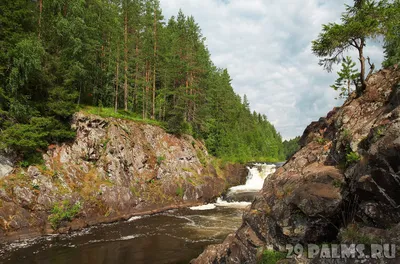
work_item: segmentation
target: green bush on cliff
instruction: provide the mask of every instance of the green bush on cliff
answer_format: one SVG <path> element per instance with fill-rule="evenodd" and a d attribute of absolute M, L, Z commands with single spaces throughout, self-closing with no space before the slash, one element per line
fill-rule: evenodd
<path fill-rule="evenodd" d="M 359 154 L 355 152 L 352 151 L 346 155 L 346 164 L 349 165 L 350 165 L 359 161 L 361 158 Z"/>
<path fill-rule="evenodd" d="M 71 139 L 75 137 L 75 132 L 71 131 L 69 127 L 53 117 L 32 117 L 29 121 L 29 123 L 24 124 L 18 123 L 5 128 L 0 134 L 0 149 L 12 149 L 17 151 L 22 154 L 23 154 L 24 160 L 21 165 L 26 167 L 34 163 L 39 163 L 38 156 L 40 160 L 41 155 L 38 155 L 38 149 L 45 149 L 50 143 L 54 143 Z"/>
<path fill-rule="evenodd" d="M 270 250 L 264 250 L 263 252 L 261 261 L 258 263 L 263 264 L 275 264 L 280 260 L 284 259 L 286 256 L 286 254 L 278 251 Z"/>
<path fill-rule="evenodd" d="M 51 215 L 49 215 L 48 220 L 50 221 L 51 225 L 54 230 L 58 229 L 62 221 L 70 221 L 76 217 L 80 212 L 82 208 L 82 204 L 78 201 L 73 205 L 71 205 L 69 201 L 66 200 L 59 203 L 56 203 L 53 207 L 51 211 Z"/>

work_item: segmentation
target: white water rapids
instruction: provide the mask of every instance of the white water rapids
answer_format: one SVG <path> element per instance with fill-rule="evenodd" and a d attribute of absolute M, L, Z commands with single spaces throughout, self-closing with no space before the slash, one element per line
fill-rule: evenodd
<path fill-rule="evenodd" d="M 240 208 L 249 206 L 252 203 L 249 201 L 242 201 L 241 196 L 248 194 L 253 195 L 262 189 L 265 179 L 276 171 L 276 165 L 272 164 L 255 164 L 251 167 L 247 167 L 248 171 L 247 179 L 245 184 L 233 187 L 229 189 L 226 196 L 227 200 L 221 197 L 217 199 L 216 203 L 208 204 L 200 206 L 192 207 L 189 209 L 194 210 L 211 210 L 217 207 L 227 207 Z"/>

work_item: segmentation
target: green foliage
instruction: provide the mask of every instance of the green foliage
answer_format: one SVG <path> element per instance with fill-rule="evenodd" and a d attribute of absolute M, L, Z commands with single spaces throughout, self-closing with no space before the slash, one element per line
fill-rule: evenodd
<path fill-rule="evenodd" d="M 346 164 L 349 165 L 354 164 L 352 163 L 357 163 L 361 158 L 359 154 L 355 152 L 351 151 L 350 153 L 346 154 Z"/>
<path fill-rule="evenodd" d="M 275 264 L 279 261 L 286 258 L 286 254 L 278 251 L 270 250 L 264 250 L 262 256 L 262 260 L 258 263 L 263 264 Z"/>
<path fill-rule="evenodd" d="M 365 38 L 374 38 L 383 33 L 382 22 L 384 18 L 384 12 L 386 5 L 386 1 L 381 1 L 377 2 L 369 0 L 361 0 L 359 5 L 350 6 L 346 5 L 346 12 L 343 13 L 341 19 L 342 24 L 332 23 L 324 25 L 318 39 L 312 42 L 312 51 L 319 57 L 327 57 L 320 60 L 320 64 L 324 66 L 326 69 L 330 70 L 333 64 L 341 61 L 341 56 L 343 53 L 351 48 L 360 48 L 361 42 L 365 45 Z"/>
<path fill-rule="evenodd" d="M 345 243 L 369 244 L 376 244 L 381 242 L 381 238 L 376 237 L 372 234 L 366 234 L 360 230 L 360 226 L 356 224 L 352 223 L 354 224 L 349 224 L 346 228 L 342 229 L 339 234 L 342 242 Z"/>
<path fill-rule="evenodd" d="M 350 130 L 348 129 L 344 129 L 342 133 L 341 134 L 341 139 L 346 146 L 349 145 L 352 139 L 352 135 Z"/>
<path fill-rule="evenodd" d="M 166 159 L 164 155 L 160 156 L 157 156 L 157 164 L 160 166 L 165 159 Z"/>
<path fill-rule="evenodd" d="M 115 112 L 113 108 L 107 108 L 105 107 L 100 109 L 95 107 L 90 106 L 86 106 L 82 108 L 82 112 L 83 111 L 90 114 L 98 115 L 104 118 L 108 118 L 110 117 L 134 121 L 136 122 L 149 124 L 158 126 L 164 128 L 164 123 L 156 120 L 146 119 L 142 119 L 141 116 L 135 113 L 128 111 L 119 110 L 118 112 Z"/>
<path fill-rule="evenodd" d="M 39 149 L 45 148 L 50 143 L 63 141 L 71 139 L 75 137 L 75 132 L 70 131 L 68 127 L 59 121 L 53 118 L 37 117 L 33 117 L 28 124 L 16 124 L 5 129 L 0 135 L 0 139 L 1 143 L 0 148 L 10 148 L 18 151 L 24 154 L 31 154 L 35 152 Z"/>
<path fill-rule="evenodd" d="M 198 150 L 197 149 L 196 153 L 199 160 L 201 164 L 205 167 L 206 167 L 207 163 L 206 157 L 205 156 L 203 152 L 204 151 Z"/>
<path fill-rule="evenodd" d="M 382 65 L 387 68 L 388 67 L 400 64 L 400 5 L 400 1 L 396 0 L 391 4 L 390 4 L 388 9 L 386 10 L 388 19 L 384 22 L 387 29 L 385 36 L 384 53 L 385 51 L 385 59 Z"/>
<path fill-rule="evenodd" d="M 82 204 L 78 201 L 73 205 L 72 206 L 68 200 L 57 203 L 53 206 L 53 207 L 49 216 L 48 219 L 50 221 L 51 225 L 54 230 L 58 229 L 62 221 L 70 221 L 74 219 L 80 212 L 82 208 Z"/>
<path fill-rule="evenodd" d="M 76 113 L 76 106 L 75 102 L 78 97 L 78 93 L 77 92 L 69 91 L 66 89 L 61 87 L 57 87 L 55 88 L 50 90 L 49 93 L 49 100 L 47 104 L 50 113 L 51 113 L 56 116 L 66 119 L 71 116 L 75 111 Z"/>
<path fill-rule="evenodd" d="M 327 140 L 326 139 L 322 137 L 319 137 L 315 139 L 316 142 L 321 145 L 325 145 L 327 142 Z"/>
<path fill-rule="evenodd" d="M 339 91 L 340 91 L 339 98 L 346 98 L 350 95 L 352 91 L 351 87 L 353 84 L 357 87 L 357 81 L 360 75 L 357 69 L 355 69 L 356 63 L 352 61 L 351 57 L 347 56 L 347 57 L 343 59 L 342 65 L 342 69 L 338 72 L 339 77 L 335 82 L 335 84 L 331 86 L 334 90 Z"/>
<path fill-rule="evenodd" d="M 321 58 L 320 63 L 326 70 L 331 71 L 333 64 L 340 63 L 343 59 L 343 54 L 354 47 L 359 53 L 359 58 L 361 66 L 360 78 L 361 86 L 357 88 L 358 95 L 366 89 L 365 76 L 366 67 L 365 64 L 364 49 L 367 39 L 374 39 L 386 33 L 385 22 L 387 19 L 386 12 L 388 8 L 388 1 L 384 0 L 379 1 L 367 0 L 355 1 L 354 7 L 346 5 L 346 12 L 342 13 L 341 24 L 331 23 L 323 25 L 322 31 L 316 40 L 312 41 L 312 50 L 314 54 Z M 347 77 L 352 77 L 351 70 Z M 373 71 L 374 66 L 370 67 Z M 340 89 L 341 85 L 337 88 Z"/>
<path fill-rule="evenodd" d="M 176 190 L 176 196 L 181 197 L 179 198 L 183 198 L 184 194 L 184 190 L 182 186 L 178 186 Z"/>
<path fill-rule="evenodd" d="M 37 181 L 34 180 L 31 184 L 32 189 L 36 190 L 40 190 L 40 186 L 38 185 Z"/>
<path fill-rule="evenodd" d="M 300 147 L 299 142 L 300 138 L 299 136 L 293 139 L 289 140 L 287 140 L 283 141 L 283 144 L 284 154 L 286 158 L 286 160 L 288 159 L 300 149 Z"/>
<path fill-rule="evenodd" d="M 337 188 L 341 188 L 343 184 L 341 181 L 335 179 L 332 183 L 333 186 Z"/>
<path fill-rule="evenodd" d="M 72 139 L 74 134 L 69 128 L 72 115 L 83 104 L 83 111 L 102 116 L 126 119 L 164 127 L 175 135 L 189 134 L 204 141 L 210 153 L 222 159 L 241 162 L 254 161 L 276 161 L 285 159 L 281 137 L 267 117 L 251 111 L 247 97 L 242 99 L 234 92 L 228 71 L 214 66 L 199 26 L 191 16 L 185 16 L 182 11 L 165 23 L 158 0 L 124 1 L 113 1 L 95 0 L 91 1 L 73 0 L 68 1 L 48 0 L 40 11 L 38 1 L 1 1 L 0 35 L 0 148 L 11 148 L 22 154 L 24 159 L 45 149 L 48 144 Z"/>

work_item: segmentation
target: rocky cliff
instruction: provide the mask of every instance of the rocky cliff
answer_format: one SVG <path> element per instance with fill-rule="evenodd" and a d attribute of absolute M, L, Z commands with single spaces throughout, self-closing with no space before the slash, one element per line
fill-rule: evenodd
<path fill-rule="evenodd" d="M 328 242 L 361 243 L 400 243 L 400 76 L 400 72 L 393 70 L 382 70 L 368 78 L 368 86 L 364 95 L 358 98 L 349 98 L 342 107 L 333 109 L 327 116 L 308 126 L 301 139 L 302 148 L 281 168 L 265 181 L 263 188 L 244 217 L 242 226 L 236 233 L 229 236 L 223 244 L 211 246 L 192 263 L 257 263 L 259 253 L 267 248 L 284 251 L 286 244 L 309 243 L 319 244 Z M 311 260 L 305 260 L 301 263 L 306 263 Z"/>
<path fill-rule="evenodd" d="M 201 142 L 189 136 L 177 137 L 166 133 L 163 129 L 156 126 L 119 119 L 99 117 L 78 112 L 71 123 L 77 134 L 75 142 L 49 146 L 44 158 L 44 164 L 27 168 L 14 168 L 7 155 L 0 156 L 1 167 L 0 182 L 0 241 L 22 238 L 57 232 L 65 232 L 98 223 L 126 219 L 135 215 L 152 213 L 176 207 L 201 204 L 221 195 L 230 186 L 244 183 L 247 173 L 245 167 L 240 165 L 222 164 L 210 156 Z"/>

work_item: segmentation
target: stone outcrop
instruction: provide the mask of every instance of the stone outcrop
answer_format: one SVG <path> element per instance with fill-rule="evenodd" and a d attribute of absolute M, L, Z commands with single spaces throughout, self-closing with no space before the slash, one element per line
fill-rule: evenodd
<path fill-rule="evenodd" d="M 342 107 L 334 109 L 325 117 L 307 127 L 300 141 L 302 148 L 271 176 L 265 182 L 262 190 L 252 204 L 251 209 L 244 214 L 242 227 L 235 233 L 229 236 L 223 244 L 210 246 L 196 259 L 191 263 L 257 263 L 259 252 L 266 248 L 284 251 L 286 244 L 309 243 L 319 244 L 332 241 L 341 241 L 349 243 L 365 242 L 367 233 L 372 230 L 378 236 L 376 241 L 398 243 L 397 233 L 386 230 L 398 230 L 400 217 L 400 71 L 382 70 L 368 78 L 368 85 L 364 95 L 358 98 L 349 98 Z M 312 263 L 320 263 L 316 260 Z"/>
<path fill-rule="evenodd" d="M 14 163 L 12 158 L 12 154 L 8 153 L 4 153 L 0 152 L 0 179 L 8 175 L 13 171 Z"/>
<path fill-rule="evenodd" d="M 243 165 L 222 164 L 209 155 L 203 143 L 189 136 L 177 137 L 167 133 L 160 127 L 121 119 L 105 118 L 80 112 L 73 117 L 72 126 L 76 131 L 76 138 L 73 142 L 60 145 L 50 145 L 44 156 L 45 164 L 26 168 L 17 168 L 8 176 L 0 179 L 0 241 L 57 232 L 65 232 L 71 229 L 77 229 L 97 223 L 126 219 L 134 215 L 152 213 L 177 207 L 201 204 L 212 200 L 221 195 L 229 186 L 241 184 L 246 180 L 247 170 Z M 60 219 L 56 227 L 50 225 L 49 216 L 56 214 L 53 209 L 64 204 L 73 205 L 79 204 L 80 209 L 71 222 Z M 8 172 L 12 171 L 1 165 Z M 0 162 L 4 161 L 0 155 Z"/>

